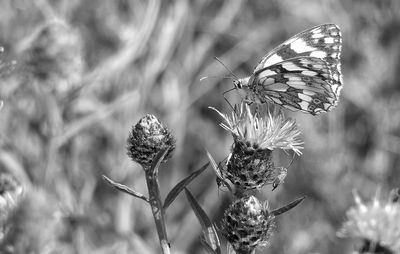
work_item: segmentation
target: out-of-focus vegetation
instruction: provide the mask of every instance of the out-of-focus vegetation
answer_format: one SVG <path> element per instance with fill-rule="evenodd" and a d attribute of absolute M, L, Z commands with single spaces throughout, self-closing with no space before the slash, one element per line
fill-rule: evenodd
<path fill-rule="evenodd" d="M 4 47 L 3 61 L 18 60 L 15 69 L 11 74 L 3 74 L 0 81 L 0 100 L 5 101 L 0 113 L 0 170 L 14 176 L 28 192 L 18 209 L 9 220 L 18 229 L 5 240 L 14 245 L 17 253 L 160 253 L 150 209 L 142 201 L 115 191 L 100 178 L 103 173 L 141 192 L 146 193 L 144 174 L 139 166 L 130 161 L 126 155 L 126 141 L 131 126 L 147 113 L 154 114 L 165 123 L 177 139 L 176 151 L 173 158 L 160 169 L 161 189 L 165 194 L 174 184 L 207 161 L 205 147 L 220 161 L 227 156 L 232 140 L 228 133 L 218 126 L 220 119 L 208 106 L 229 112 L 221 94 L 232 87 L 231 81 L 219 78 L 199 81 L 202 76 L 222 76 L 230 74 L 212 57 L 217 56 L 239 76 L 249 75 L 260 58 L 275 46 L 296 33 L 321 23 L 335 23 L 341 27 L 343 38 L 342 70 L 344 78 L 344 87 L 338 107 L 329 113 L 314 117 L 299 113 L 286 112 L 299 123 L 305 143 L 304 154 L 291 165 L 284 185 L 273 192 L 267 188 L 259 195 L 261 199 L 268 199 L 273 209 L 304 195 L 308 197 L 301 205 L 277 219 L 277 230 L 270 247 L 261 253 L 349 253 L 357 243 L 337 238 L 336 233 L 345 218 L 345 211 L 354 203 L 351 191 L 356 188 L 364 198 L 373 195 L 379 186 L 385 191 L 400 185 L 400 46 L 400 2 L 396 0 L 378 1 L 298 1 L 186 1 L 134 0 L 98 1 L 61 0 L 49 1 L 3 0 L 0 4 L 0 45 Z M 167 212 L 167 225 L 173 253 L 205 253 L 200 244 L 201 228 L 184 197 L 179 197 Z M 230 197 L 217 189 L 214 175 L 210 169 L 190 185 L 190 189 L 213 219 L 219 221 Z M 276 153 L 275 157 L 284 167 L 290 162 L 290 156 Z M 238 102 L 240 98 L 237 92 L 229 92 L 230 102 Z"/>

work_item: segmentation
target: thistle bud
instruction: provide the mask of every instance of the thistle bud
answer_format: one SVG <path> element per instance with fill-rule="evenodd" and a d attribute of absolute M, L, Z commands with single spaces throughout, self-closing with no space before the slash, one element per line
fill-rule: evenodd
<path fill-rule="evenodd" d="M 142 165 L 145 170 L 150 167 L 156 155 L 162 150 L 169 147 L 168 151 L 162 162 L 166 162 L 172 155 L 172 153 L 175 148 L 175 139 L 166 127 L 153 115 L 148 114 L 139 121 L 132 129 L 130 133 L 128 138 L 127 143 L 128 156 L 134 161 Z"/>
<path fill-rule="evenodd" d="M 255 196 L 248 196 L 236 200 L 226 209 L 222 222 L 222 227 L 223 233 L 227 240 L 238 254 L 243 253 L 252 253 L 258 247 L 264 247 L 268 244 L 274 228 L 274 216 L 270 214 L 267 206 L 262 204 Z"/>

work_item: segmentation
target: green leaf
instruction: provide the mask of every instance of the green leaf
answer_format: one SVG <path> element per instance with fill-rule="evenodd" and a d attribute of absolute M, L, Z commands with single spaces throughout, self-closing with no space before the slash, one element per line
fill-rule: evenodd
<path fill-rule="evenodd" d="M 168 194 L 165 200 L 163 207 L 165 209 L 167 209 L 169 206 L 176 198 L 187 185 L 198 176 L 208 167 L 209 163 L 207 163 L 203 166 L 199 169 L 200 170 L 195 171 L 177 184 L 175 186 Z"/>
<path fill-rule="evenodd" d="M 158 170 L 160 165 L 162 161 L 166 155 L 170 148 L 169 146 L 159 151 L 153 160 L 152 164 L 149 170 L 147 170 L 145 169 L 146 174 L 150 174 L 153 176 L 158 173 Z"/>
<path fill-rule="evenodd" d="M 203 246 L 209 254 L 217 254 L 217 252 L 215 252 L 212 248 L 207 242 L 204 238 L 203 236 L 201 239 L 201 242 Z"/>
<path fill-rule="evenodd" d="M 277 216 L 287 212 L 295 207 L 302 202 L 305 198 L 305 196 L 300 198 L 299 198 L 292 202 L 280 208 L 276 209 L 271 212 L 272 215 Z"/>
<path fill-rule="evenodd" d="M 149 199 L 145 196 L 144 195 L 129 188 L 128 186 L 118 183 L 115 182 L 109 178 L 107 176 L 103 175 L 103 179 L 110 185 L 120 191 L 126 193 L 130 195 L 141 199 L 147 202 L 149 202 Z"/>
<path fill-rule="evenodd" d="M 207 157 L 208 157 L 214 171 L 217 177 L 222 183 L 223 185 L 227 187 L 230 192 L 233 192 L 231 188 L 231 187 L 227 181 L 226 183 L 226 181 L 222 175 L 221 171 L 218 165 L 215 161 L 211 154 L 206 149 Z"/>
<path fill-rule="evenodd" d="M 221 252 L 220 247 L 220 242 L 214 225 L 209 218 L 205 212 L 198 203 L 187 188 L 185 188 L 185 193 L 188 200 L 197 218 L 200 223 L 205 239 L 209 246 L 210 247 L 218 254 L 222 253 Z"/>

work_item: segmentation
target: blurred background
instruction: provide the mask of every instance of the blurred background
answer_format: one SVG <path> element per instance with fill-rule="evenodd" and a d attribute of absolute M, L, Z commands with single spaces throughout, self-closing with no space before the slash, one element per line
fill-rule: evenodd
<path fill-rule="evenodd" d="M 230 73 L 213 58 L 218 57 L 240 77 L 249 75 L 262 56 L 289 37 L 308 28 L 325 23 L 335 23 L 341 27 L 343 39 L 342 66 L 344 85 L 338 107 L 329 113 L 315 117 L 300 113 L 285 112 L 299 123 L 305 145 L 303 155 L 294 159 L 284 184 L 272 193 L 268 186 L 258 195 L 275 209 L 303 195 L 308 197 L 302 204 L 277 219 L 277 229 L 269 248 L 256 253 L 349 253 L 357 246 L 357 242 L 338 238 L 336 234 L 345 218 L 346 210 L 354 204 L 352 190 L 356 189 L 365 200 L 371 199 L 379 187 L 383 194 L 400 185 L 400 45 L 400 2 L 396 0 L 312 1 L 289 0 L 271 1 L 165 1 L 157 0 L 141 1 L 129 0 L 99 1 L 61 0 L 51 1 L 3 0 L 0 4 L 0 44 L 5 50 L 1 57 L 3 63 L 17 60 L 14 71 L 2 73 L 0 81 L 0 99 L 5 103 L 0 112 L 0 172 L 13 176 L 26 191 L 24 200 L 11 217 L 4 210 L 0 215 L 1 225 L 13 223 L 19 230 L 3 239 L 2 251 L 8 254 L 6 245 L 14 245 L 15 253 L 160 253 L 150 208 L 143 201 L 115 191 L 102 180 L 102 173 L 147 195 L 144 174 L 140 166 L 130 161 L 126 154 L 126 142 L 131 126 L 147 113 L 155 114 L 177 138 L 177 147 L 173 157 L 160 171 L 162 193 L 166 194 L 178 181 L 207 162 L 205 148 L 219 161 L 228 155 L 232 141 L 231 136 L 218 125 L 222 120 L 209 106 L 228 113 L 230 109 L 221 94 L 232 87 L 232 81 L 222 78 Z M 167 211 L 167 228 L 172 246 L 172 253 L 206 253 L 200 244 L 201 228 L 182 194 Z M 209 169 L 190 184 L 190 189 L 211 218 L 217 223 L 232 197 L 216 187 L 214 173 Z M 278 152 L 273 155 L 277 166 L 288 166 L 291 157 Z M 231 103 L 239 103 L 240 97 L 236 91 L 227 94 Z M 198 81 L 205 76 L 219 76 L 215 78 Z"/>

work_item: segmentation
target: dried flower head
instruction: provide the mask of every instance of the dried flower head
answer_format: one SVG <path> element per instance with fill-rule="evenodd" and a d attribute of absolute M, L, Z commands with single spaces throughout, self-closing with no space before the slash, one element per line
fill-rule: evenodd
<path fill-rule="evenodd" d="M 293 150 L 296 154 L 301 155 L 301 151 L 303 142 L 299 138 L 300 132 L 297 128 L 295 121 L 291 119 L 286 119 L 281 110 L 277 107 L 273 105 L 265 104 L 250 106 L 245 103 L 241 103 L 236 112 L 232 112 L 230 116 L 221 113 L 215 109 L 224 119 L 226 123 L 219 124 L 225 129 L 231 132 L 235 140 L 250 144 L 256 148 L 272 150 L 276 148 L 287 150 Z"/>
<path fill-rule="evenodd" d="M 338 237 L 348 237 L 366 240 L 376 246 L 382 246 L 391 250 L 395 253 L 400 253 L 400 203 L 391 201 L 391 199 L 383 201 L 379 199 L 378 190 L 376 195 L 372 201 L 364 204 L 359 195 L 355 191 L 354 194 L 356 205 L 347 211 L 347 220 L 343 225 L 341 229 L 338 233 Z"/>
<path fill-rule="evenodd" d="M 255 196 L 247 196 L 236 200 L 230 205 L 224 213 L 222 221 L 222 231 L 227 240 L 232 246 L 237 253 L 251 253 L 258 247 L 264 247 L 268 245 L 271 236 L 275 227 L 274 220 L 274 216 L 269 213 L 268 205 L 261 203 Z"/>
<path fill-rule="evenodd" d="M 170 147 L 169 150 L 163 160 L 165 163 L 172 155 L 172 153 L 175 148 L 175 139 L 166 127 L 153 115 L 148 114 L 139 121 L 132 129 L 130 133 L 127 141 L 127 145 L 128 155 L 132 160 L 142 165 L 145 170 L 152 164 L 153 160 L 158 153 L 165 148 Z"/>

